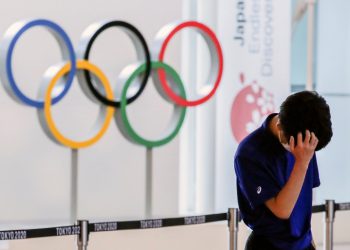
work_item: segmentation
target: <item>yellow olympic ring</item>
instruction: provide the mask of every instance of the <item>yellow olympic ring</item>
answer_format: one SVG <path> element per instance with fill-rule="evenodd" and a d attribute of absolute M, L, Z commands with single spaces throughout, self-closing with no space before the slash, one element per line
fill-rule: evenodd
<path fill-rule="evenodd" d="M 108 106 L 106 109 L 106 113 L 104 121 L 100 130 L 94 135 L 90 138 L 83 141 L 75 141 L 68 138 L 63 135 L 57 128 L 53 120 L 51 113 L 51 94 L 53 90 L 59 79 L 69 72 L 71 69 L 71 63 L 67 63 L 57 72 L 50 82 L 47 89 L 45 94 L 44 105 L 44 116 L 46 121 L 47 127 L 52 135 L 57 141 L 66 146 L 75 149 L 87 147 L 93 144 L 99 140 L 103 135 L 106 131 L 113 117 L 114 113 L 114 108 Z M 77 63 L 76 68 L 82 70 L 87 70 L 93 73 L 100 81 L 106 93 L 107 99 L 113 99 L 113 92 L 110 86 L 109 82 L 107 78 L 101 70 L 96 66 L 85 60 L 78 60 Z"/>

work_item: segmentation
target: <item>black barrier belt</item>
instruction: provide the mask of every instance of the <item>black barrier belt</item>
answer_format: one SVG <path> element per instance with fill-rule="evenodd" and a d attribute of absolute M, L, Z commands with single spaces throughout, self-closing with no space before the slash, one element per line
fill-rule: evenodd
<path fill-rule="evenodd" d="M 221 214 L 216 214 L 193 216 L 176 218 L 154 219 L 149 220 L 129 221 L 111 222 L 89 223 L 89 232 L 100 232 L 136 229 L 148 229 L 174 226 L 193 225 L 221 221 L 225 221 L 229 219 L 227 213 L 219 213 Z M 46 228 L 0 231 L 0 241 L 5 240 L 16 240 L 45 237 L 60 236 L 80 235 L 81 229 L 80 225 L 72 225 L 68 226 L 65 226 Z M 340 210 L 350 210 L 350 203 L 335 203 L 335 211 Z M 323 205 L 317 205 L 312 207 L 312 213 L 324 212 L 327 206 Z M 239 212 L 239 221 L 241 221 L 241 215 Z"/>
<path fill-rule="evenodd" d="M 80 231 L 80 226 L 75 226 L 71 225 L 73 226 L 65 226 L 48 228 L 36 229 L 16 230 L 0 231 L 0 240 L 16 240 L 45 237 L 58 236 L 60 236 L 79 235 L 81 230 Z"/>
<path fill-rule="evenodd" d="M 343 211 L 350 210 L 350 203 L 335 203 L 334 206 L 334 211 Z M 323 205 L 317 205 L 312 207 L 312 213 L 325 212 L 326 210 L 326 205 L 322 204 Z"/>
<path fill-rule="evenodd" d="M 218 221 L 223 221 L 228 219 L 227 213 L 223 213 L 217 214 L 195 216 L 175 218 L 158 219 L 135 221 L 108 222 L 96 223 L 89 223 L 89 232 L 100 232 L 121 230 L 136 229 L 146 229 L 176 226 L 188 225 L 192 225 L 215 222 Z M 36 238 L 57 236 L 61 236 L 80 235 L 81 227 L 77 225 L 73 225 L 69 226 L 64 226 L 48 228 L 29 229 L 21 230 L 14 230 L 0 231 L 0 241 L 5 240 L 16 240 Z"/>
<path fill-rule="evenodd" d="M 326 207 L 323 203 L 323 205 L 320 205 L 312 206 L 312 213 L 326 212 L 324 211 L 326 211 Z"/>
<path fill-rule="evenodd" d="M 224 221 L 228 219 L 227 213 L 222 213 L 220 214 L 216 214 L 195 216 L 175 218 L 158 219 L 135 221 L 108 222 L 97 223 L 93 223 L 89 224 L 89 232 L 101 232 L 122 230 L 139 229 L 147 229 L 167 227 L 173 226 L 194 225 L 215 222 L 220 221 Z"/>
<path fill-rule="evenodd" d="M 335 205 L 335 209 L 336 211 L 339 210 L 341 211 L 350 210 L 350 203 L 336 203 Z"/>

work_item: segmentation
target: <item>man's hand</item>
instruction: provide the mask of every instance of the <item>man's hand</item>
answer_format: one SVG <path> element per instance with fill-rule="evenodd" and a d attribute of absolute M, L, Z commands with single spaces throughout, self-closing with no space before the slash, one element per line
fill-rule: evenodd
<path fill-rule="evenodd" d="M 310 134 L 310 130 L 306 130 L 305 134 L 305 138 L 303 142 L 302 137 L 302 133 L 300 132 L 298 133 L 297 138 L 297 145 L 295 145 L 295 141 L 293 136 L 290 137 L 289 145 L 290 147 L 291 152 L 295 158 L 296 164 L 297 162 L 296 166 L 298 166 L 303 167 L 307 169 L 310 161 L 312 158 L 314 154 L 316 147 L 318 143 L 318 139 L 312 131 Z"/>

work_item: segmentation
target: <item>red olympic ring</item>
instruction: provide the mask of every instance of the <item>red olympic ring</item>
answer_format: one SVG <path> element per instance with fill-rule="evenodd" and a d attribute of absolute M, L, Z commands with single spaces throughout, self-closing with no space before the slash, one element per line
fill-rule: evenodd
<path fill-rule="evenodd" d="M 169 97 L 176 103 L 181 106 L 196 106 L 201 104 L 205 102 L 211 98 L 215 93 L 220 83 L 222 77 L 223 69 L 223 55 L 221 47 L 219 42 L 216 36 L 212 30 L 208 27 L 201 23 L 194 21 L 188 21 L 180 24 L 175 27 L 168 35 L 164 41 L 161 48 L 158 59 L 161 62 L 163 62 L 165 51 L 170 40 L 177 32 L 184 28 L 189 27 L 194 27 L 206 33 L 210 38 L 214 44 L 216 49 L 218 60 L 218 72 L 213 89 L 209 93 L 209 94 L 197 100 L 187 100 L 183 98 L 174 92 L 169 85 L 166 80 L 166 74 L 164 70 L 160 69 L 158 70 L 158 74 L 160 82 L 163 88 Z"/>

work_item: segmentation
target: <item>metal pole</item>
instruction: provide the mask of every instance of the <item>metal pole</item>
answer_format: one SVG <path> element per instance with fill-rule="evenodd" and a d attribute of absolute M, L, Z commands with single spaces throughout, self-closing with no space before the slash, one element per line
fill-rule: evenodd
<path fill-rule="evenodd" d="M 78 236 L 77 244 L 78 246 L 78 250 L 87 250 L 88 243 L 89 239 L 89 231 L 88 226 L 89 224 L 87 220 L 80 220 L 82 221 L 78 221 L 78 225 L 80 225 L 80 230 L 81 230 L 79 235 Z"/>
<path fill-rule="evenodd" d="M 230 208 L 228 213 L 229 217 L 228 224 L 229 227 L 230 241 L 229 249 L 232 250 L 237 250 L 238 236 L 238 232 L 239 214 L 239 210 L 236 208 Z"/>
<path fill-rule="evenodd" d="M 146 218 L 150 218 L 152 217 L 153 209 L 153 152 L 152 148 L 151 148 L 146 147 L 146 166 L 145 193 L 145 204 L 146 202 L 145 212 Z"/>
<path fill-rule="evenodd" d="M 333 226 L 335 215 L 335 204 L 334 200 L 326 200 L 326 202 L 325 207 L 326 205 L 325 222 L 324 241 L 324 250 L 333 250 Z"/>
<path fill-rule="evenodd" d="M 71 223 L 75 223 L 77 221 L 78 205 L 78 150 L 76 149 L 72 149 L 71 152 L 71 181 L 70 186 L 71 184 L 70 191 L 71 189 L 70 200 L 70 217 Z"/>

